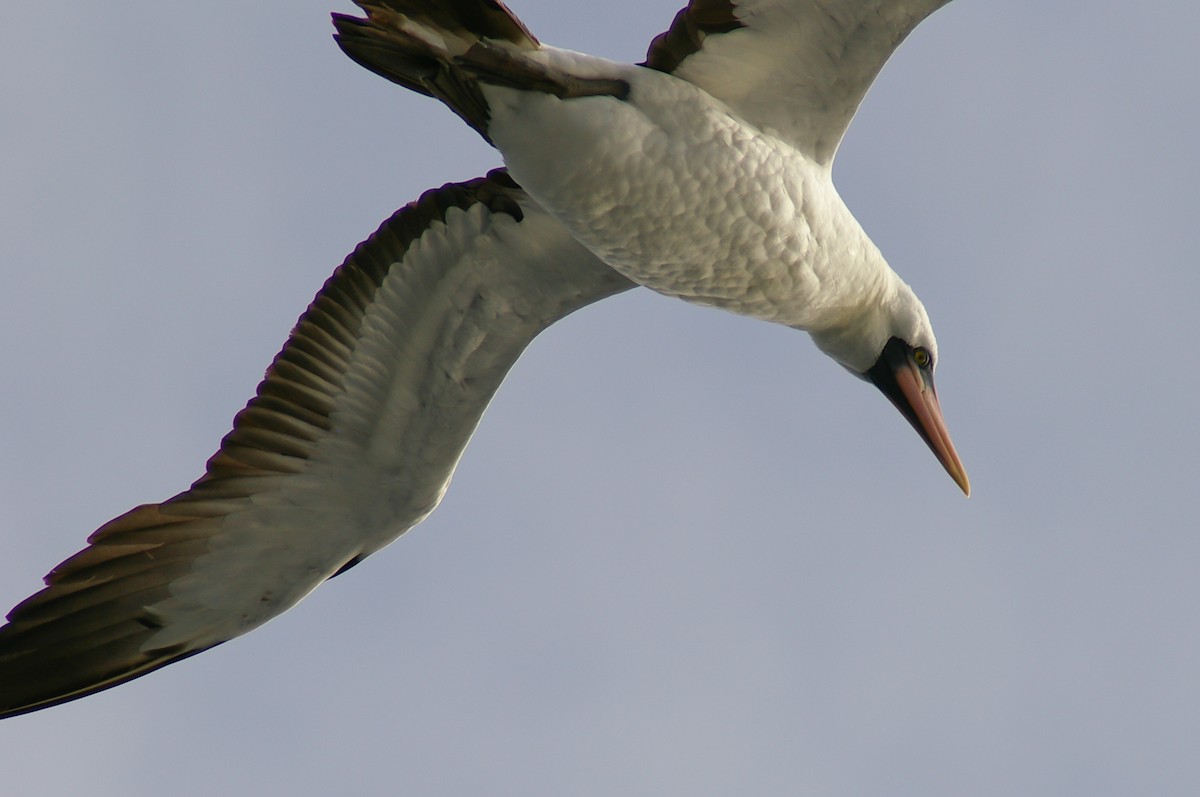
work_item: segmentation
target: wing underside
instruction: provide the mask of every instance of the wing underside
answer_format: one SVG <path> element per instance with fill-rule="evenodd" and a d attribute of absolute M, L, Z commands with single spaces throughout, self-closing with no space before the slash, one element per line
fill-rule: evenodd
<path fill-rule="evenodd" d="M 190 489 L 159 504 L 140 506 L 104 525 L 90 537 L 88 546 L 50 571 L 43 589 L 14 608 L 0 631 L 0 717 L 21 714 L 111 687 L 244 633 L 292 606 L 321 582 L 382 547 L 426 516 L 436 506 L 487 403 L 518 356 L 538 332 L 579 307 L 634 286 L 582 248 L 499 169 L 487 177 L 430 191 L 395 214 L 349 256 L 319 292 L 198 481 Z"/>
<path fill-rule="evenodd" d="M 692 82 L 731 107 L 742 118 L 789 141 L 821 163 L 830 163 L 853 115 L 884 63 L 916 25 L 950 0 L 693 0 L 678 13 L 668 30 L 653 40 L 644 64 Z"/>

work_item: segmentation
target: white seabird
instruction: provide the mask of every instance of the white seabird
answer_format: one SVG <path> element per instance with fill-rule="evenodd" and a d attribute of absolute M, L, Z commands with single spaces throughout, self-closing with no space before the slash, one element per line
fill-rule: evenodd
<path fill-rule="evenodd" d="M 243 634 L 294 605 L 316 586 L 391 542 L 434 510 L 486 405 L 518 355 L 537 333 L 577 308 L 635 286 L 805 330 L 826 354 L 882 390 L 907 417 L 965 493 L 967 477 L 947 433 L 932 381 L 938 348 L 924 307 L 865 234 L 833 188 L 830 166 L 845 129 L 882 64 L 914 26 L 949 0 L 693 0 L 653 42 L 643 65 L 628 65 L 541 45 L 498 0 L 356 0 L 366 19 L 334 14 L 338 44 L 356 61 L 397 83 L 440 99 L 501 151 L 507 168 L 469 182 L 436 188 L 396 213 L 348 257 L 316 296 L 197 483 L 164 503 L 137 507 L 94 532 L 87 547 L 52 570 L 43 589 L 14 608 L 0 632 L 0 716 L 23 714 L 105 689 Z"/>

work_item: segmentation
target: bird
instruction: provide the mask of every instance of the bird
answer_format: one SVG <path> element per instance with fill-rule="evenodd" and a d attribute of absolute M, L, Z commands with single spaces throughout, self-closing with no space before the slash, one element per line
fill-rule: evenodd
<path fill-rule="evenodd" d="M 351 253 L 319 290 L 195 484 L 161 503 L 141 505 L 97 528 L 80 551 L 49 571 L 43 589 L 13 607 L 0 631 L 0 717 L 11 717 L 65 703 L 128 681 L 254 630 L 418 524 L 440 504 L 460 457 L 501 381 L 535 335 L 577 309 L 636 287 L 793 328 L 853 375 L 874 385 L 900 410 L 965 495 L 971 486 L 945 424 L 933 380 L 939 352 L 927 311 L 853 217 L 833 185 L 831 170 L 842 136 L 886 60 L 918 24 L 950 0 L 691 0 L 650 43 L 645 61 L 629 65 L 542 44 L 500 0 L 353 0 L 361 15 L 334 13 L 335 42 L 357 63 L 398 85 L 441 101 L 498 151 L 504 164 L 479 178 L 431 189 L 397 211 Z"/>

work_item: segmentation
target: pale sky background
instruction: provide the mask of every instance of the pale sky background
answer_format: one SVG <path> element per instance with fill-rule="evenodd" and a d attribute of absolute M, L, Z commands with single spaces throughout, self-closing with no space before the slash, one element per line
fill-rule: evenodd
<path fill-rule="evenodd" d="M 257 632 L 118 689 L 0 724 L 0 790 L 12 795 L 730 795 L 1194 795 L 1200 788 L 1200 523 L 1196 522 L 1200 387 L 1196 362 L 1200 219 L 1200 5 L 1180 0 L 1134 3 L 957 0 L 919 28 L 884 71 L 850 131 L 835 170 L 841 192 L 886 256 L 926 301 L 940 339 L 939 395 L 976 492 L 965 501 L 911 428 L 877 391 L 849 377 L 798 333 L 637 292 L 589 308 L 542 336 L 514 370 L 485 419 L 439 512 L 394 545 Z M 139 503 L 165 499 L 194 481 L 307 302 L 346 253 L 395 209 L 429 187 L 478 175 L 500 160 L 450 112 L 357 68 L 330 41 L 329 10 L 352 11 L 349 0 L 69 3 L 7 6 L 0 55 L 0 263 L 4 276 L 0 414 L 0 610 L 22 599 L 99 524 Z M 636 61 L 682 0 L 511 0 L 514 9 L 543 41 Z"/>

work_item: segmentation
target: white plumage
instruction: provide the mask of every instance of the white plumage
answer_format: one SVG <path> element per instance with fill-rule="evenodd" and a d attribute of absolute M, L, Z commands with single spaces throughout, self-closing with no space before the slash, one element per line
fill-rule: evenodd
<path fill-rule="evenodd" d="M 0 633 L 0 716 L 24 713 L 107 688 L 246 632 L 295 604 L 317 585 L 394 540 L 434 510 L 486 405 L 520 352 L 537 333 L 575 309 L 639 284 L 669 295 L 809 331 L 819 346 L 854 373 L 877 384 L 914 425 L 965 492 L 967 479 L 946 432 L 931 381 L 937 346 L 923 306 L 892 270 L 836 194 L 830 168 L 841 135 L 879 68 L 909 30 L 946 0 L 694 0 L 652 45 L 645 65 L 631 66 L 542 46 L 495 0 L 440 4 L 402 0 L 358 0 L 368 19 L 335 16 L 341 46 L 354 59 L 404 86 L 439 98 L 498 147 L 510 171 L 431 191 L 393 216 L 346 260 L 314 300 L 199 482 L 166 502 L 139 507 L 101 527 L 85 549 L 51 571 L 44 589 L 15 608 Z"/>

